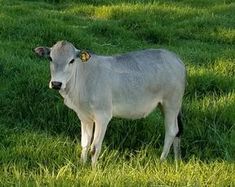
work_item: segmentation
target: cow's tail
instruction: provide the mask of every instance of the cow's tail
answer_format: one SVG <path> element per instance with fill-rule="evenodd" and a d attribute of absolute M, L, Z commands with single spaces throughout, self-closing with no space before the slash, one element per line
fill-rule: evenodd
<path fill-rule="evenodd" d="M 182 113 L 181 109 L 177 117 L 178 125 L 178 132 L 176 136 L 176 137 L 180 137 L 183 133 L 184 128 L 183 130 L 182 114 Z"/>

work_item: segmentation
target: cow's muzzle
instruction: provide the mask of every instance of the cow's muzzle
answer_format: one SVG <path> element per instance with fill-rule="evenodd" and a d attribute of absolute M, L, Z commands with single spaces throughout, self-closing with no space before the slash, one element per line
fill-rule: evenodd
<path fill-rule="evenodd" d="M 61 82 L 53 81 L 51 83 L 52 88 L 56 90 L 60 90 L 61 89 L 62 83 Z"/>

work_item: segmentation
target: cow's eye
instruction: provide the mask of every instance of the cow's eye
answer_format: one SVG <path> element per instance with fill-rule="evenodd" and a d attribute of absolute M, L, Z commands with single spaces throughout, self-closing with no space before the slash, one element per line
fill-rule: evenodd
<path fill-rule="evenodd" d="M 73 64 L 74 63 L 74 59 L 72 59 L 69 63 L 69 64 Z"/>
<path fill-rule="evenodd" d="M 49 61 L 52 61 L 52 58 L 50 57 L 48 57 Z"/>

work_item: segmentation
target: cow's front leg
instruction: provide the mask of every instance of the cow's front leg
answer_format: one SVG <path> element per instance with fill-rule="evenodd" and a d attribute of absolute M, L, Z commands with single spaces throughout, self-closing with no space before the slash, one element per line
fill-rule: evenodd
<path fill-rule="evenodd" d="M 107 115 L 104 111 L 104 113 L 99 113 L 95 118 L 95 127 L 94 138 L 91 147 L 92 163 L 92 167 L 95 167 L 96 163 L 100 153 L 102 144 L 107 127 L 108 124 L 111 119 L 111 115 Z"/>
<path fill-rule="evenodd" d="M 87 156 L 90 144 L 91 144 L 91 142 L 93 131 L 93 126 L 94 126 L 93 122 L 89 123 L 83 122 L 81 122 L 81 144 L 82 148 L 81 157 L 81 161 L 84 165 L 85 164 L 87 160 Z"/>

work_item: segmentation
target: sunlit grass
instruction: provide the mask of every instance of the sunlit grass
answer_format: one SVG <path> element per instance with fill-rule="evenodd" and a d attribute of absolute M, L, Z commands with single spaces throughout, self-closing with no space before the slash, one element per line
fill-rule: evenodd
<path fill-rule="evenodd" d="M 150 15 L 155 16 L 153 15 L 157 13 L 168 12 L 172 12 L 174 16 L 176 13 L 180 16 L 192 15 L 192 14 L 196 13 L 198 14 L 203 13 L 203 10 L 198 9 L 187 6 L 181 7 L 183 6 L 172 5 L 166 4 L 160 3 L 162 4 L 155 2 L 157 3 L 152 3 L 142 4 L 144 3 L 137 4 L 123 3 L 116 5 L 112 5 L 92 6 L 93 5 L 88 6 L 84 6 L 72 5 L 63 12 L 70 14 L 85 15 L 87 15 L 91 17 L 89 18 L 100 19 L 109 19 L 118 18 L 118 16 L 122 16 L 128 14 L 137 14 L 141 13 L 146 12 L 148 16 Z"/>
<path fill-rule="evenodd" d="M 74 164 L 68 160 L 65 164 L 57 168 L 49 168 L 44 165 L 39 165 L 37 170 L 28 172 L 27 169 L 21 169 L 14 165 L 3 166 L 0 172 L 1 174 L 0 180 L 7 184 L 16 184 L 27 185 L 31 184 L 38 185 L 51 185 L 55 184 L 66 185 L 99 186 L 107 185 L 112 186 L 118 185 L 119 186 L 155 186 L 155 185 L 172 186 L 234 186 L 234 169 L 235 165 L 222 161 L 209 162 L 205 163 L 198 160 L 192 159 L 186 163 L 181 163 L 177 166 L 175 166 L 170 163 L 161 163 L 157 160 L 153 158 L 148 158 L 146 162 L 142 163 L 136 160 L 142 157 L 146 157 L 142 151 L 137 155 L 132 157 L 130 160 L 126 161 L 121 158 L 117 161 L 104 165 L 99 164 L 95 170 L 91 170 L 89 166 L 80 167 L 79 165 Z M 10 175 L 11 181 L 7 180 Z M 115 159 L 110 157 L 107 159 Z"/>

